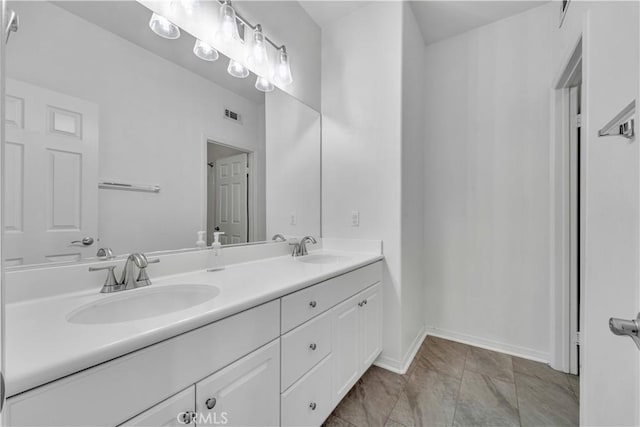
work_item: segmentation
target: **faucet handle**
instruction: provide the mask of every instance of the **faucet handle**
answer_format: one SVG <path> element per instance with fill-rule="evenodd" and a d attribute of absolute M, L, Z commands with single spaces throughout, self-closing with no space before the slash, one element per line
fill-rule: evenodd
<path fill-rule="evenodd" d="M 121 284 L 119 284 L 115 276 L 115 271 L 116 265 L 108 265 L 110 266 L 96 267 L 89 267 L 88 271 L 91 272 L 106 270 L 108 270 L 107 276 L 100 292 L 103 293 L 108 293 L 120 290 Z"/>
<path fill-rule="evenodd" d="M 151 285 L 151 281 L 146 270 L 146 266 L 139 268 L 139 273 L 137 278 L 136 280 L 136 284 L 138 287 Z M 146 262 L 147 266 L 149 264 L 159 263 L 160 259 L 158 258 L 154 258 L 156 259 L 147 260 Z"/>

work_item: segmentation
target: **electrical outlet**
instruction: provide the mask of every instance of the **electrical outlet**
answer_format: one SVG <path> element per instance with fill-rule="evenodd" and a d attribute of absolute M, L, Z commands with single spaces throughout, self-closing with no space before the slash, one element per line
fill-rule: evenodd
<path fill-rule="evenodd" d="M 295 211 L 291 211 L 289 215 L 290 215 L 290 222 L 289 220 L 290 225 L 295 226 L 297 223 L 297 214 Z"/>
<path fill-rule="evenodd" d="M 355 227 L 359 226 L 360 220 L 360 215 L 359 211 L 352 211 L 351 216 L 351 225 Z"/>

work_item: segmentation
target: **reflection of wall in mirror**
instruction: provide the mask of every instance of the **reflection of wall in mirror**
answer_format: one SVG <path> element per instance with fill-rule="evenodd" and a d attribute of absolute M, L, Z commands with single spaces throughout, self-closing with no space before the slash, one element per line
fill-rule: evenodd
<path fill-rule="evenodd" d="M 257 157 L 256 174 L 264 176 L 264 108 L 140 47 L 47 2 L 19 2 L 11 5 L 19 14 L 21 22 L 20 34 L 12 39 L 7 51 L 7 76 L 98 104 L 100 109 L 99 178 L 157 185 L 163 189 L 158 194 L 107 190 L 100 190 L 99 209 L 99 246 L 111 246 L 116 253 L 184 248 L 194 246 L 197 231 L 206 228 L 206 178 L 205 145 L 207 137 L 255 152 Z M 241 112 L 243 116 L 242 126 L 222 118 L 225 106 Z M 264 196 L 256 197 L 259 218 L 264 218 Z M 258 240 L 264 240 L 264 222 L 260 221 Z"/>
<path fill-rule="evenodd" d="M 277 233 L 296 236 L 310 235 L 319 236 L 321 227 L 320 210 L 321 197 L 320 190 L 321 173 L 320 168 L 321 133 L 320 114 L 316 111 L 292 97 L 280 91 L 268 93 L 265 98 L 266 120 L 266 159 L 267 236 L 272 236 Z"/>

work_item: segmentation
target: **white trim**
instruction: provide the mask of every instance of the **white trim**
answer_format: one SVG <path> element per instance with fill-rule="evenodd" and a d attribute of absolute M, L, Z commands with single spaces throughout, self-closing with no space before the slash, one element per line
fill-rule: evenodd
<path fill-rule="evenodd" d="M 416 336 L 408 351 L 402 361 L 400 361 L 381 355 L 375 360 L 374 365 L 392 372 L 402 375 L 406 373 L 425 339 L 427 335 L 426 327 L 425 329 L 424 326 Z"/>
<path fill-rule="evenodd" d="M 489 350 L 544 363 L 549 363 L 549 353 L 547 353 L 525 347 L 518 346 L 497 341 L 466 334 L 432 327 L 428 327 L 426 330 L 428 336 L 434 336 Z"/>
<path fill-rule="evenodd" d="M 550 144 L 549 148 L 550 170 L 550 211 L 550 249 L 549 253 L 550 271 L 549 283 L 551 312 L 548 361 L 553 368 L 568 373 L 570 369 L 571 324 L 570 319 L 570 270 L 569 266 L 571 251 L 570 237 L 571 223 L 569 192 L 569 125 L 569 91 L 568 86 L 572 84 L 583 59 L 583 37 L 581 33 L 562 63 L 551 90 Z M 583 110 L 583 117 L 586 124 L 586 115 Z"/>

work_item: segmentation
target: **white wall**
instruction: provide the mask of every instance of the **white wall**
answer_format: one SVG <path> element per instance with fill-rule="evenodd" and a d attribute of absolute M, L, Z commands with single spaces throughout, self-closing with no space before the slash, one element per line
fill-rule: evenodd
<path fill-rule="evenodd" d="M 266 234 L 269 239 L 276 233 L 301 237 L 307 235 L 320 237 L 320 184 L 321 173 L 320 169 L 321 139 L 320 113 L 284 92 L 276 91 L 266 94 L 265 101 L 266 113 L 265 117 L 266 153 L 266 210 L 268 214 L 266 220 Z M 296 222 L 291 225 L 290 214 L 295 212 Z"/>
<path fill-rule="evenodd" d="M 400 250 L 401 232 L 401 149 L 402 123 L 400 113 L 402 106 L 401 76 L 402 5 L 395 2 L 373 2 L 323 28 L 322 35 L 322 206 L 323 237 L 383 239 L 385 259 L 384 280 L 384 331 L 382 359 L 401 363 L 401 255 Z M 360 211 L 360 227 L 352 227 L 351 222 L 351 211 Z"/>
<path fill-rule="evenodd" d="M 553 51 L 552 36 L 557 20 L 555 2 L 426 47 L 425 52 L 425 225 L 426 325 L 431 332 L 543 360 L 549 359 L 549 319 L 550 315 L 549 264 L 549 181 L 550 91 L 554 71 L 552 64 Z"/>
<path fill-rule="evenodd" d="M 424 89 L 424 44 L 421 33 L 411 7 L 405 2 L 403 6 L 402 61 L 402 159 L 401 167 L 402 193 L 401 207 L 402 211 L 401 229 L 402 271 L 402 354 L 405 358 L 409 356 L 423 334 L 425 318 L 424 256 L 424 137 L 424 108 L 425 104 Z"/>
<path fill-rule="evenodd" d="M 194 247 L 197 230 L 204 229 L 205 181 L 205 138 L 255 151 L 258 158 L 258 175 L 264 177 L 264 108 L 234 94 L 178 66 L 46 2 L 20 2 L 12 5 L 20 15 L 21 23 L 20 33 L 13 36 L 7 51 L 7 76 L 97 103 L 100 108 L 99 178 L 158 185 L 163 189 L 159 194 L 100 190 L 99 215 L 100 246 L 111 246 L 116 253 Z M 243 126 L 221 118 L 224 107 L 230 107 L 243 115 Z M 264 199 L 259 205 L 258 218 L 264 218 Z M 260 233 L 264 237 L 264 221 Z M 257 181 L 263 186 L 264 178 Z"/>

